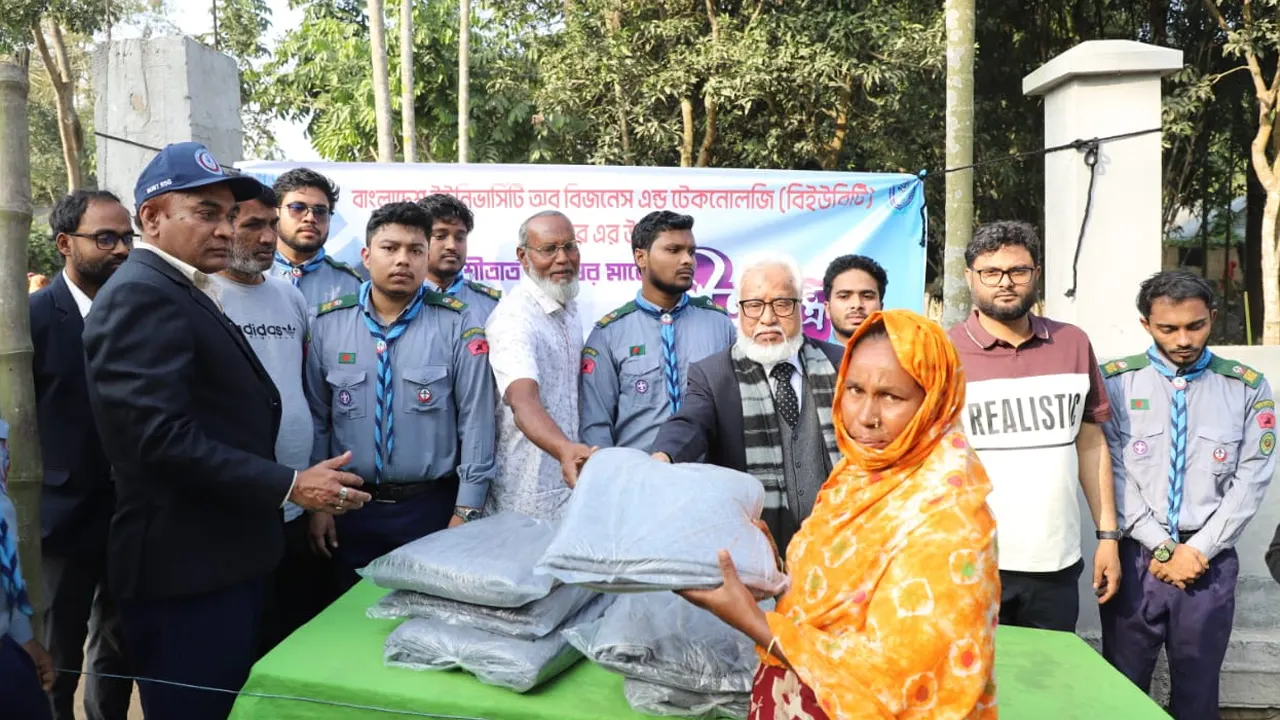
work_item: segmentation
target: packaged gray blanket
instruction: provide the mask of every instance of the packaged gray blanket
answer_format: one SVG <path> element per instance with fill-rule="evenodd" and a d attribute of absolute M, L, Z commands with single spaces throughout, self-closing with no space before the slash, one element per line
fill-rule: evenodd
<path fill-rule="evenodd" d="M 511 512 L 483 518 L 425 536 L 374 560 L 358 573 L 380 587 L 396 590 L 409 590 L 466 603 L 495 607 L 517 608 L 547 596 L 557 583 L 553 577 L 535 573 L 533 569 L 554 536 L 554 524 Z"/>
<path fill-rule="evenodd" d="M 745 585 L 777 595 L 787 585 L 766 535 L 752 523 L 761 515 L 764 494 L 761 483 L 750 475 L 707 464 L 667 464 L 651 459 L 647 453 L 627 448 L 607 448 L 594 453 L 584 467 L 555 536 L 537 568 L 563 582 L 606 592 L 625 592 L 717 587 L 724 581 L 718 562 L 718 550 L 728 550 Z"/>
<path fill-rule="evenodd" d="M 548 595 L 518 608 L 496 608 L 459 602 L 412 591 L 397 590 L 389 593 L 366 611 L 368 617 L 378 619 L 422 618 L 442 621 L 451 625 L 467 626 L 495 634 L 519 638 L 534 639 L 544 637 L 557 629 L 568 618 L 599 594 L 587 589 L 561 585 Z"/>
<path fill-rule="evenodd" d="M 484 683 L 507 688 L 519 692 L 525 692 L 551 679 L 570 667 L 580 658 L 580 654 L 557 633 L 533 640 L 507 637 L 468 627 L 452 625 L 439 620 L 412 619 L 406 621 L 390 634 L 385 644 L 384 661 L 387 665 L 418 670 L 447 670 L 457 668 L 468 672 Z M 605 596 L 599 596 L 579 611 L 565 624 L 565 629 L 597 619 L 612 599 Z"/>
<path fill-rule="evenodd" d="M 745 720 L 749 714 L 750 693 L 697 693 L 638 680 L 627 678 L 624 682 L 624 693 L 631 708 L 641 713 L 659 716 L 673 716 L 695 718 L 699 720 L 716 720 L 720 718 L 732 718 L 736 720 Z"/>
<path fill-rule="evenodd" d="M 632 678 L 700 693 L 749 693 L 758 663 L 754 642 L 710 613 L 695 606 L 672 592 L 621 595 L 599 620 L 564 629 L 561 634 L 589 659 L 607 669 Z M 774 601 L 768 600 L 760 606 L 767 611 L 772 609 Z"/>

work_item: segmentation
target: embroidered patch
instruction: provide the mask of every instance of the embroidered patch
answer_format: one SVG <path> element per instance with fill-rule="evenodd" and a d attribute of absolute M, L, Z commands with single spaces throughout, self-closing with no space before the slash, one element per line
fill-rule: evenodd
<path fill-rule="evenodd" d="M 430 402 L 432 398 L 432 394 L 429 388 L 423 387 L 418 392 L 418 399 L 421 404 L 426 404 Z"/>
<path fill-rule="evenodd" d="M 1137 440 L 1132 443 L 1131 447 L 1135 455 L 1140 456 L 1145 456 L 1148 452 L 1149 448 L 1147 443 L 1142 440 Z"/>
<path fill-rule="evenodd" d="M 1258 414 L 1257 421 L 1259 428 L 1264 429 L 1275 429 L 1276 425 L 1276 417 L 1273 411 L 1268 410 Z"/>
<path fill-rule="evenodd" d="M 1131 399 L 1130 404 L 1130 410 L 1150 410 L 1149 400 L 1147 399 Z"/>
<path fill-rule="evenodd" d="M 1265 456 L 1269 456 L 1274 451 L 1276 439 L 1274 432 L 1270 430 L 1263 433 L 1259 441 L 1259 451 Z"/>
<path fill-rule="evenodd" d="M 629 348 L 629 356 L 632 357 L 642 356 L 646 354 L 646 350 L 645 345 L 636 345 Z"/>
<path fill-rule="evenodd" d="M 478 337 L 473 339 L 467 344 L 467 348 L 472 356 L 476 356 L 489 353 L 489 345 L 487 341 L 484 337 Z"/>
<path fill-rule="evenodd" d="M 593 374 L 596 364 L 596 359 L 589 357 L 582 358 L 580 370 L 582 374 L 588 375 Z"/>
<path fill-rule="evenodd" d="M 463 332 L 461 338 L 465 341 L 477 336 L 485 336 L 485 329 L 481 327 L 473 327 Z"/>
<path fill-rule="evenodd" d="M 598 352 L 596 349 L 589 346 L 585 346 L 582 351 L 583 356 L 596 357 L 598 356 Z"/>
<path fill-rule="evenodd" d="M 1215 449 L 1212 454 L 1214 460 L 1220 463 L 1224 463 L 1227 458 L 1227 452 L 1225 448 L 1220 447 Z"/>
<path fill-rule="evenodd" d="M 343 352 L 338 354 L 338 364 L 356 364 L 356 353 L 352 352 Z"/>
<path fill-rule="evenodd" d="M 1258 378 L 1258 373 L 1251 369 L 1249 369 L 1244 372 L 1242 377 L 1246 383 L 1251 384 L 1256 382 Z"/>
<path fill-rule="evenodd" d="M 1254 404 L 1253 407 L 1254 410 L 1261 410 L 1270 408 L 1274 410 L 1275 404 L 1273 400 L 1263 400 Z"/>
<path fill-rule="evenodd" d="M 352 397 L 350 392 L 345 389 L 341 389 L 338 394 L 337 397 L 339 405 L 346 407 L 350 406 L 352 403 Z"/>
<path fill-rule="evenodd" d="M 634 387 L 635 392 L 639 394 L 646 394 L 649 389 L 649 384 L 646 380 L 640 379 L 635 382 Z"/>

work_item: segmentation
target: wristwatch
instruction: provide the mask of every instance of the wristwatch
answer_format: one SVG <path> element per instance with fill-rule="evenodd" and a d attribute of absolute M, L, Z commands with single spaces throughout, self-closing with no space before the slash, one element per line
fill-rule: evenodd
<path fill-rule="evenodd" d="M 1101 530 L 1096 530 L 1096 540 L 1119 540 L 1123 538 L 1123 532 L 1119 530 L 1109 530 L 1105 531 Z"/>
<path fill-rule="evenodd" d="M 470 508 L 455 508 L 453 514 L 467 522 L 473 521 L 482 517 L 483 513 L 482 509 Z"/>
<path fill-rule="evenodd" d="M 1170 560 L 1176 547 L 1176 543 L 1169 539 L 1157 546 L 1153 552 L 1154 558 L 1159 562 L 1164 563 Z"/>

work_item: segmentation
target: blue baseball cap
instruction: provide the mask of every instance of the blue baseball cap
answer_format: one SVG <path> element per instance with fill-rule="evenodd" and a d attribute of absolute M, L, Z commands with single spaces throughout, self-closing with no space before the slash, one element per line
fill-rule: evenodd
<path fill-rule="evenodd" d="M 153 158 L 140 175 L 135 186 L 135 211 L 147 200 L 169 192 L 189 190 L 218 183 L 227 184 L 237 202 L 253 199 L 260 195 L 263 186 L 254 177 L 229 174 L 216 160 L 211 153 L 203 144 L 196 142 L 183 142 L 168 145 Z"/>

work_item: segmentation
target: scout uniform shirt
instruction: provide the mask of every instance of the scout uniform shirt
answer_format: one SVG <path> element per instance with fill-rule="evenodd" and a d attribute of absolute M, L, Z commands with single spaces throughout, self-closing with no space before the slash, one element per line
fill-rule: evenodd
<path fill-rule="evenodd" d="M 369 287 L 366 281 L 360 295 L 346 295 L 321 305 L 313 322 L 305 365 L 304 386 L 315 424 L 314 463 L 350 450 L 353 455 L 349 469 L 370 484 L 375 482 L 375 418 L 380 404 L 378 350 L 382 346 L 390 354 L 392 375 L 390 384 L 395 443 L 390 454 L 384 453 L 383 483 L 418 483 L 443 478 L 456 470 L 459 477 L 457 506 L 482 507 L 495 472 L 495 396 L 483 323 L 459 300 L 423 288 L 423 305 L 400 336 L 385 344 L 374 339 L 364 317 L 382 325 L 371 307 L 365 307 Z"/>
<path fill-rule="evenodd" d="M 684 296 L 675 309 L 669 312 L 652 305 L 638 293 L 635 300 L 605 315 L 592 330 L 582 351 L 581 384 L 581 434 L 584 445 L 603 447 L 625 447 L 647 451 L 656 438 L 659 427 L 675 410 L 668 387 L 667 362 L 663 337 L 664 320 L 669 317 L 674 335 L 674 348 L 679 394 L 684 395 L 689 365 L 732 346 L 736 339 L 736 330 L 726 311 L 708 298 Z"/>
<path fill-rule="evenodd" d="M 296 266 L 289 263 L 278 251 L 275 255 L 275 260 L 270 271 L 270 275 L 290 281 L 296 287 L 300 289 L 309 307 L 314 308 L 341 296 L 358 293 L 364 277 L 353 267 L 329 257 L 322 247 L 317 255 L 306 262 Z"/>
<path fill-rule="evenodd" d="M 1185 469 L 1178 522 L 1179 540 L 1201 551 L 1208 559 L 1233 546 L 1259 507 L 1273 474 L 1276 437 L 1274 403 L 1269 385 L 1260 373 L 1238 362 L 1214 356 L 1203 373 L 1189 382 L 1163 376 L 1145 354 L 1106 363 L 1102 368 L 1113 418 L 1102 426 L 1110 448 L 1117 495 L 1117 506 L 1125 533 L 1152 551 L 1172 535 L 1169 530 L 1171 443 L 1176 435 L 1171 422 L 1175 386 L 1182 384 L 1186 394 Z"/>
<path fill-rule="evenodd" d="M 442 293 L 456 298 L 467 304 L 468 307 L 480 321 L 482 326 L 488 318 L 502 296 L 501 291 L 473 280 L 467 279 L 461 274 L 446 288 L 437 289 Z"/>

